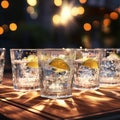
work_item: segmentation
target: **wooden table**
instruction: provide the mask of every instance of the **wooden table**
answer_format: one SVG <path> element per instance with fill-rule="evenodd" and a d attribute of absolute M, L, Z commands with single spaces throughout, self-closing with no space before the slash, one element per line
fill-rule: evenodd
<path fill-rule="evenodd" d="M 100 88 L 99 90 L 95 91 L 91 90 L 87 91 L 73 91 L 73 95 L 71 98 L 65 99 L 57 99 L 55 100 L 43 98 L 40 97 L 40 91 L 34 92 L 27 92 L 29 93 L 19 92 L 13 90 L 11 74 L 5 74 L 4 79 L 2 85 L 0 85 L 0 117 L 2 120 L 6 119 L 19 120 L 28 120 L 26 119 L 33 120 L 48 120 L 52 119 L 59 120 L 68 120 L 79 119 L 84 120 L 82 119 L 95 120 L 120 120 L 120 86 L 111 88 Z"/>

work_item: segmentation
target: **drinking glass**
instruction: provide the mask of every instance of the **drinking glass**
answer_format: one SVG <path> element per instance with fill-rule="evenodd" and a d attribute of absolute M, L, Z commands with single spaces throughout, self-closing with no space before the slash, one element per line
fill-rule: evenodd
<path fill-rule="evenodd" d="M 102 87 L 111 86 L 115 86 L 120 84 L 120 49 L 118 48 L 106 48 L 108 49 L 103 49 L 103 55 L 100 66 L 100 86 Z"/>
<path fill-rule="evenodd" d="M 30 91 L 39 90 L 40 88 L 39 72 L 38 63 L 37 50 L 35 49 L 10 49 L 10 52 L 12 67 L 13 83 L 14 89 L 20 91 Z"/>
<path fill-rule="evenodd" d="M 72 95 L 72 84 L 74 69 L 73 65 L 73 61 L 75 57 L 75 54 L 73 49 L 38 49 L 38 55 L 40 68 L 41 88 L 41 97 L 52 98 L 50 99 L 64 98 L 71 97 Z"/>
<path fill-rule="evenodd" d="M 99 49 L 76 49 L 76 58 L 74 62 L 75 67 L 75 71 L 73 83 L 73 89 L 80 90 L 82 90 L 95 89 L 95 90 L 99 88 L 99 65 L 102 51 Z"/>
<path fill-rule="evenodd" d="M 5 57 L 6 49 L 4 48 L 0 48 L 0 85 L 2 83 L 4 71 L 5 61 Z"/>

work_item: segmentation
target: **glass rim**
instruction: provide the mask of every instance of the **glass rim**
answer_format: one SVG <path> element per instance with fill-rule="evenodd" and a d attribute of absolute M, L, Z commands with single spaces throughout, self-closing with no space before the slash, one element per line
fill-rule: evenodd
<path fill-rule="evenodd" d="M 41 50 L 39 51 L 45 50 L 46 51 L 51 50 L 49 51 L 56 50 L 74 50 L 74 48 L 39 48 L 37 49 L 38 51 Z"/>
<path fill-rule="evenodd" d="M 27 48 L 11 48 L 10 51 L 21 50 L 38 50 L 35 48 L 31 48 L 33 49 Z"/>
<path fill-rule="evenodd" d="M 6 50 L 6 48 L 0 48 L 0 50 Z"/>

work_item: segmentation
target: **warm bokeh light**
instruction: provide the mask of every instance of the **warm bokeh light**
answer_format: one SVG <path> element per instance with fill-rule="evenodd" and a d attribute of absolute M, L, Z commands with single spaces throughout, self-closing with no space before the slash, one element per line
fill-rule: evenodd
<path fill-rule="evenodd" d="M 52 20 L 55 25 L 59 25 L 60 23 L 60 16 L 56 14 L 55 14 L 52 19 Z"/>
<path fill-rule="evenodd" d="M 109 26 L 104 26 L 103 24 L 102 29 L 102 31 L 105 33 L 110 33 L 111 30 Z"/>
<path fill-rule="evenodd" d="M 27 3 L 31 6 L 36 6 L 37 4 L 37 0 L 27 0 Z"/>
<path fill-rule="evenodd" d="M 79 0 L 79 2 L 83 4 L 87 2 L 87 0 Z"/>
<path fill-rule="evenodd" d="M 85 23 L 83 26 L 83 27 L 85 31 L 89 31 L 93 28 L 92 27 L 90 23 Z"/>
<path fill-rule="evenodd" d="M 4 24 L 2 26 L 5 31 L 8 31 L 9 30 L 8 25 Z"/>
<path fill-rule="evenodd" d="M 54 4 L 57 6 L 61 6 L 62 4 L 62 0 L 54 0 Z"/>
<path fill-rule="evenodd" d="M 109 14 L 104 14 L 104 18 L 109 18 Z"/>
<path fill-rule="evenodd" d="M 7 0 L 3 0 L 1 3 L 2 8 L 6 9 L 7 8 L 9 7 L 9 2 Z"/>
<path fill-rule="evenodd" d="M 103 25 L 105 26 L 109 26 L 111 22 L 112 21 L 108 18 L 107 18 L 103 20 Z"/>
<path fill-rule="evenodd" d="M 100 22 L 98 20 L 94 20 L 93 23 L 92 23 L 94 27 L 99 27 L 100 26 Z"/>
<path fill-rule="evenodd" d="M 73 16 L 77 16 L 78 14 L 78 8 L 77 7 L 73 7 L 71 11 L 71 13 Z"/>
<path fill-rule="evenodd" d="M 0 25 L 0 34 L 1 36 L 4 32 L 3 26 L 2 28 Z"/>
<path fill-rule="evenodd" d="M 84 14 L 85 11 L 83 7 L 81 6 L 79 7 L 73 7 L 71 11 L 71 14 L 74 16 L 80 15 Z"/>
<path fill-rule="evenodd" d="M 61 16 L 61 22 L 62 24 L 66 24 L 71 18 L 72 17 L 71 14 L 71 8 L 70 7 L 66 5 L 67 6 L 63 6 L 60 16 Z"/>
<path fill-rule="evenodd" d="M 9 25 L 9 29 L 12 31 L 16 31 L 17 29 L 17 24 L 16 23 L 12 23 Z"/>
<path fill-rule="evenodd" d="M 37 19 L 38 17 L 38 13 L 36 12 L 32 13 L 31 12 L 30 17 L 33 19 Z"/>
<path fill-rule="evenodd" d="M 117 10 L 116 11 L 120 14 L 120 7 L 119 7 L 115 9 Z"/>
<path fill-rule="evenodd" d="M 78 10 L 80 15 L 84 14 L 85 10 L 84 7 L 80 6 L 79 8 L 78 6 Z"/>
<path fill-rule="evenodd" d="M 30 6 L 27 7 L 27 11 L 30 15 L 31 14 L 35 12 L 34 7 Z"/>
<path fill-rule="evenodd" d="M 117 20 L 119 16 L 118 13 L 114 12 L 111 12 L 110 14 L 110 18 L 113 20 Z"/>

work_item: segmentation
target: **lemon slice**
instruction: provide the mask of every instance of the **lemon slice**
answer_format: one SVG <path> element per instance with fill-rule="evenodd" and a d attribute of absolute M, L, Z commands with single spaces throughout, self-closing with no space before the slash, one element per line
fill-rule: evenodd
<path fill-rule="evenodd" d="M 29 61 L 26 65 L 29 67 L 34 68 L 38 68 L 38 57 L 35 55 L 30 55 L 25 59 L 28 61 Z"/>
<path fill-rule="evenodd" d="M 119 60 L 120 59 L 119 55 L 115 54 L 116 53 L 112 53 L 106 58 L 113 59 L 118 59 Z"/>
<path fill-rule="evenodd" d="M 27 66 L 33 68 L 38 68 L 38 62 L 31 62 L 27 63 Z"/>
<path fill-rule="evenodd" d="M 56 58 L 52 60 L 49 64 L 50 65 L 53 67 L 54 67 L 60 70 L 60 69 L 67 70 L 69 71 L 70 69 L 69 65 L 62 59 L 58 58 Z"/>
<path fill-rule="evenodd" d="M 97 69 L 98 69 L 98 62 L 97 61 L 92 59 L 87 59 L 89 60 L 84 61 L 82 65 L 83 65 L 90 68 Z"/>
<path fill-rule="evenodd" d="M 28 61 L 38 61 L 38 57 L 35 55 L 29 55 L 27 58 Z"/>

